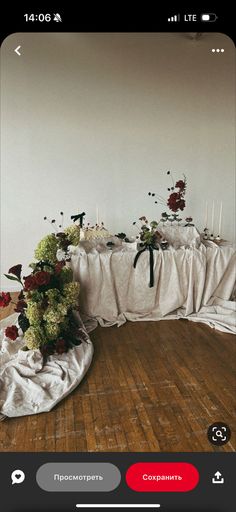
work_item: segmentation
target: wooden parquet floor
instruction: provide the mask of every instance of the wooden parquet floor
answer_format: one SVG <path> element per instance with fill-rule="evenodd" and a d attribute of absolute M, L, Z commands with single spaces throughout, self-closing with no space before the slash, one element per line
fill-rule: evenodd
<path fill-rule="evenodd" d="M 0 423 L 0 451 L 113 452 L 162 452 L 235 451 L 236 446 L 235 421 L 235 381 L 236 341 L 234 336 L 216 331 L 203 324 L 182 320 L 165 320 L 158 322 L 128 322 L 119 328 L 115 327 L 105 328 L 98 327 L 91 335 L 95 350 L 94 358 L 89 371 L 82 382 L 74 392 L 60 403 L 51 412 L 27 417 L 7 419 Z M 212 446 L 208 441 L 206 432 L 209 425 L 216 421 L 225 421 L 232 429 L 232 437 L 228 444 L 220 448 Z M 7 308 L 3 314 L 8 315 L 11 309 Z"/>

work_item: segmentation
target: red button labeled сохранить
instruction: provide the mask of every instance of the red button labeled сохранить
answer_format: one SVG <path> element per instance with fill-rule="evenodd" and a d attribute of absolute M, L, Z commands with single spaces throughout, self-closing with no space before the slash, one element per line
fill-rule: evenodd
<path fill-rule="evenodd" d="M 199 484 L 199 472 L 191 463 L 166 463 L 138 463 L 134 464 L 127 470 L 126 477 L 126 483 L 132 490 L 140 492 L 187 492 L 192 490 Z"/>

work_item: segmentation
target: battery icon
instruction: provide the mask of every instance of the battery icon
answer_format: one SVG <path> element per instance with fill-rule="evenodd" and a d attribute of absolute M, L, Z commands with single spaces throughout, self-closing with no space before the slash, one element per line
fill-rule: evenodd
<path fill-rule="evenodd" d="M 206 22 L 212 22 L 216 21 L 217 17 L 215 13 L 203 13 L 205 14 L 201 14 L 201 21 Z"/>

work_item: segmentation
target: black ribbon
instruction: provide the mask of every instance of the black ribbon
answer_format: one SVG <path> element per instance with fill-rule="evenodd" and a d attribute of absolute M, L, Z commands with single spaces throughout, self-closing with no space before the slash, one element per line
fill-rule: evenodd
<path fill-rule="evenodd" d="M 80 223 L 80 227 L 82 228 L 83 224 L 83 217 L 85 216 L 85 212 L 80 213 L 82 214 L 72 215 L 71 218 L 73 221 L 74 222 L 79 219 Z"/>
<path fill-rule="evenodd" d="M 137 253 L 134 260 L 133 266 L 136 268 L 136 265 L 139 258 L 141 254 L 145 252 L 147 250 L 149 250 L 149 255 L 150 255 L 149 259 L 150 265 L 150 278 L 149 287 L 153 287 L 154 285 L 154 261 L 153 250 L 158 250 L 158 248 L 152 245 L 145 245 L 145 247 L 139 251 Z"/>

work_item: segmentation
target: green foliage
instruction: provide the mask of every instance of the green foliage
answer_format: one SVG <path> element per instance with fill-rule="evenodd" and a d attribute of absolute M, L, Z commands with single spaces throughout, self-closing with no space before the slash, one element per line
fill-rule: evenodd
<path fill-rule="evenodd" d="M 47 260 L 50 262 L 55 263 L 57 260 L 56 255 L 58 247 L 58 243 L 55 235 L 54 234 L 50 234 L 46 236 L 39 242 L 39 243 L 35 250 L 35 258 L 39 260 Z"/>
<path fill-rule="evenodd" d="M 80 235 L 80 228 L 74 224 L 66 229 L 62 238 L 58 237 L 54 234 L 50 234 L 44 237 L 38 244 L 35 250 L 35 258 L 37 261 L 30 263 L 31 274 L 23 278 L 22 283 L 16 273 L 22 265 L 18 265 L 10 269 L 13 275 L 6 275 L 7 278 L 14 281 L 19 281 L 22 285 L 22 290 L 20 299 L 25 303 L 18 317 L 19 326 L 23 332 L 26 345 L 24 350 L 31 350 L 40 349 L 44 356 L 50 355 L 56 352 L 61 354 L 81 342 L 78 332 L 78 328 L 73 318 L 72 310 L 78 308 L 79 283 L 73 281 L 73 272 L 66 262 L 68 259 L 67 248 L 69 244 L 76 245 L 79 243 Z M 63 242 L 64 243 L 65 259 L 59 262 L 57 259 L 57 252 Z"/>
<path fill-rule="evenodd" d="M 67 236 L 67 239 L 70 241 L 71 245 L 75 245 L 74 246 L 78 245 L 78 244 L 80 240 L 80 228 L 78 225 L 74 224 L 72 224 L 72 225 L 65 229 L 64 232 Z"/>

